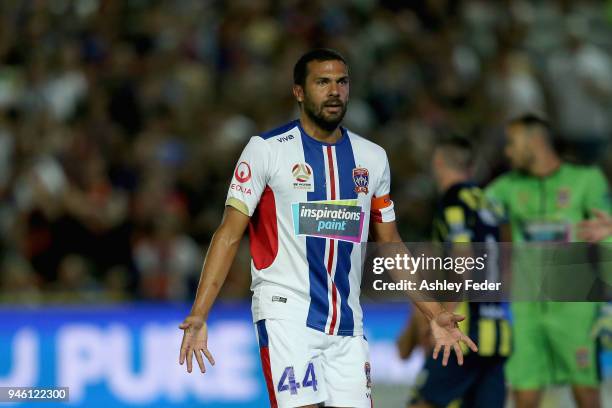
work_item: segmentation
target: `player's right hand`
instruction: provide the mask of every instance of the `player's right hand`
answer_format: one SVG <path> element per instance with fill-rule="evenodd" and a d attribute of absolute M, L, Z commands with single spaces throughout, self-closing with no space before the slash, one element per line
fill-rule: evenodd
<path fill-rule="evenodd" d="M 212 365 L 216 365 L 214 359 L 207 347 L 207 339 L 208 335 L 207 324 L 200 317 L 194 316 L 188 316 L 178 327 L 184 331 L 180 351 L 179 362 L 182 366 L 187 360 L 187 372 L 192 373 L 192 359 L 194 354 L 201 372 L 205 374 L 206 370 L 203 360 L 202 353 Z"/>

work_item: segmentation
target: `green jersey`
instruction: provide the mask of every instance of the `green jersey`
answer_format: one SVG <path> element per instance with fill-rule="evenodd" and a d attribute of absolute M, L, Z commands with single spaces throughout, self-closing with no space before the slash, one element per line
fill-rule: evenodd
<path fill-rule="evenodd" d="M 577 222 L 590 217 L 590 211 L 594 208 L 609 211 L 609 190 L 606 178 L 599 168 L 562 164 L 557 171 L 546 177 L 539 178 L 517 171 L 513 171 L 496 179 L 487 189 L 486 194 L 498 203 L 503 206 L 512 230 L 513 242 L 538 241 L 560 241 L 571 242 L 576 241 L 575 226 Z"/>

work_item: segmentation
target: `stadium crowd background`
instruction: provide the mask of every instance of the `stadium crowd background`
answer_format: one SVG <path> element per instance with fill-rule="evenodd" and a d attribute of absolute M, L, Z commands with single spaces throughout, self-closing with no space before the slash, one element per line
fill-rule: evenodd
<path fill-rule="evenodd" d="M 502 153 L 504 120 L 529 110 L 546 114 L 555 126 L 563 153 L 572 160 L 595 162 L 611 177 L 612 165 L 609 143 L 612 131 L 612 1 L 541 1 L 429 0 L 420 2 L 316 0 L 152 1 L 141 0 L 1 1 L 0 6 L 0 300 L 19 303 L 191 299 L 198 279 L 203 254 L 222 213 L 228 185 L 236 159 L 250 136 L 295 118 L 297 110 L 291 91 L 293 64 L 307 48 L 322 46 L 338 49 L 350 60 L 351 99 L 345 125 L 383 145 L 388 150 L 393 174 L 393 196 L 405 241 L 429 240 L 434 187 L 430 174 L 430 153 L 436 138 L 451 133 L 462 133 L 477 142 L 481 155 L 476 178 L 483 183 L 506 169 Z M 245 242 L 221 295 L 227 299 L 249 296 L 248 247 Z"/>

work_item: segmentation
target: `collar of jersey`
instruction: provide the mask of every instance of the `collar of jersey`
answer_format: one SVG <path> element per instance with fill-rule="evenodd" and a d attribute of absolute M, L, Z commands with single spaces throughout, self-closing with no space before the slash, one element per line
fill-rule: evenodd
<path fill-rule="evenodd" d="M 299 129 L 303 139 L 309 142 L 322 146 L 337 146 L 343 143 L 345 143 L 348 138 L 347 130 L 344 127 L 340 126 L 341 136 L 339 140 L 334 143 L 325 143 L 318 140 L 309 135 L 303 128 L 299 119 L 295 121 Z"/>
<path fill-rule="evenodd" d="M 440 196 L 442 196 L 442 200 L 444 200 L 456 194 L 456 192 L 457 192 L 463 188 L 468 188 L 479 187 L 475 183 L 470 180 L 466 180 L 466 181 L 459 182 L 452 185 Z"/>
<path fill-rule="evenodd" d="M 562 161 L 560 165 L 554 171 L 547 175 L 543 176 L 536 176 L 532 174 L 525 171 L 518 170 L 514 170 L 515 174 L 516 174 L 523 179 L 531 180 L 544 181 L 553 179 L 559 176 L 563 172 L 564 172 L 567 167 L 567 163 Z"/>

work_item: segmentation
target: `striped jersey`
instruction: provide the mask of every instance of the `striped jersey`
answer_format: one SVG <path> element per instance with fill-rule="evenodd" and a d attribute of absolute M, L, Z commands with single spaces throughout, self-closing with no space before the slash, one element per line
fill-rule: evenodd
<path fill-rule="evenodd" d="M 470 248 L 473 256 L 489 256 L 486 274 L 495 282 L 501 282 L 500 270 L 501 266 L 499 256 L 500 224 L 503 219 L 501 209 L 485 198 L 484 192 L 476 185 L 470 182 L 462 182 L 450 186 L 440 199 L 434 218 L 434 241 L 446 243 L 449 250 L 454 245 L 462 249 Z M 460 329 L 478 344 L 478 354 L 482 357 L 507 357 L 511 352 L 511 342 L 510 316 L 508 304 L 500 302 L 461 302 L 455 312 L 466 317 L 459 325 Z M 471 352 L 463 343 L 461 346 L 464 353 Z M 494 255 L 497 261 L 490 262 Z"/>
<path fill-rule="evenodd" d="M 362 312 L 359 302 L 362 268 L 361 245 L 368 241 L 369 222 L 390 222 L 395 220 L 393 204 L 390 198 L 390 174 L 387 156 L 383 148 L 341 127 L 341 138 L 334 144 L 323 143 L 306 134 L 298 120 L 258 136 L 252 137 L 240 156 L 231 181 L 226 203 L 250 217 L 249 227 L 252 282 L 252 313 L 255 322 L 264 319 L 292 319 L 303 322 L 309 327 L 333 335 L 351 336 L 363 334 Z"/>

